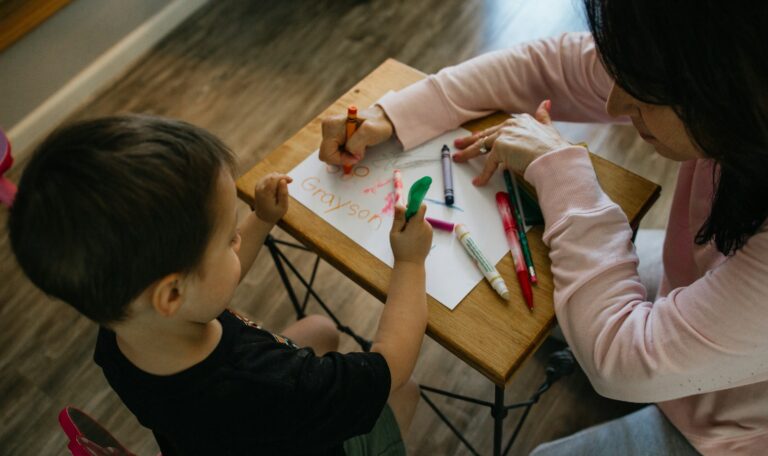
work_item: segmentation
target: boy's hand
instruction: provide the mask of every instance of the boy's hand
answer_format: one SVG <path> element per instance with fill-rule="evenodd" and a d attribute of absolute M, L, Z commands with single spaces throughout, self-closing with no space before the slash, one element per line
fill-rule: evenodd
<path fill-rule="evenodd" d="M 418 212 L 406 223 L 405 216 L 405 207 L 398 204 L 395 208 L 394 220 L 390 234 L 390 241 L 395 260 L 397 262 L 408 262 L 423 265 L 426 257 L 431 249 L 432 233 L 432 228 L 425 219 L 426 205 L 422 204 Z"/>
<path fill-rule="evenodd" d="M 255 198 L 254 207 L 254 211 L 258 218 L 266 223 L 275 224 L 287 212 L 288 204 L 288 189 L 287 184 L 292 182 L 292 178 L 287 175 L 278 173 L 270 173 L 261 180 L 256 186 L 254 193 Z"/>

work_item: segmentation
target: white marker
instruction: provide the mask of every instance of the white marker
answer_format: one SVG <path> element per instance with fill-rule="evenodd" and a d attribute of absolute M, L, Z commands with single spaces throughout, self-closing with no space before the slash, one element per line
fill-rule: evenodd
<path fill-rule="evenodd" d="M 474 261 L 483 274 L 486 279 L 497 293 L 505 300 L 509 300 L 510 294 L 506 285 L 500 274 L 481 251 L 479 247 L 463 224 L 456 224 L 455 231 L 457 237 L 467 252 Z"/>

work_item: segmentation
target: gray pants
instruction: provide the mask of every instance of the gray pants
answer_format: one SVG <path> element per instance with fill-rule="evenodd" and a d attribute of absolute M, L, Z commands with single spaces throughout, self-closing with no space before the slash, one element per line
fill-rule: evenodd
<path fill-rule="evenodd" d="M 540 445 L 532 452 L 530 456 L 557 456 L 561 455 L 576 456 L 611 456 L 616 455 L 629 456 L 654 455 L 686 456 L 699 454 L 684 437 L 664 416 L 657 407 L 652 405 L 621 418 L 589 428 L 567 437 Z M 664 235 L 662 230 L 639 230 L 636 242 L 636 249 L 640 259 L 639 272 L 641 279 L 647 290 L 649 300 L 655 299 L 661 276 L 661 256 Z M 563 338 L 559 328 L 555 328 L 553 336 Z"/>
<path fill-rule="evenodd" d="M 589 428 L 567 437 L 540 445 L 532 452 L 530 456 L 617 456 L 686 456 L 700 455 L 684 437 L 664 416 L 654 404 L 618 419 Z"/>

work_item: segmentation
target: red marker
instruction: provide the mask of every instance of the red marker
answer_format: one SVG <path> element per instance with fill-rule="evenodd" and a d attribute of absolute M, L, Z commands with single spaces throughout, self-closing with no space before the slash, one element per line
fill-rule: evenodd
<path fill-rule="evenodd" d="M 348 113 L 345 125 L 346 127 L 346 140 L 348 141 L 351 136 L 355 133 L 358 126 L 357 111 L 357 107 L 351 104 L 348 108 Z M 344 164 L 343 167 L 343 171 L 346 176 L 351 173 L 353 166 Z M 349 151 L 345 149 L 348 154 Z"/>
<path fill-rule="evenodd" d="M 533 299 L 530 278 L 522 252 L 517 226 L 515 219 L 512 215 L 509 200 L 509 195 L 504 192 L 497 192 L 496 197 L 497 207 L 502 219 L 502 221 L 520 286 L 524 299 L 529 310 L 533 311 Z"/>

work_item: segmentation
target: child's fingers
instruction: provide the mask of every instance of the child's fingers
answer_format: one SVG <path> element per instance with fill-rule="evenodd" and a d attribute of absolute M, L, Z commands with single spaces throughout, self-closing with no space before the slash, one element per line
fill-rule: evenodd
<path fill-rule="evenodd" d="M 392 232 L 400 232 L 404 227 L 406 223 L 405 216 L 405 212 L 406 210 L 404 206 L 400 204 L 395 204 L 394 220 L 393 218 Z"/>
<path fill-rule="evenodd" d="M 266 180 L 262 179 L 255 184 L 254 189 L 254 195 L 257 197 L 261 194 L 263 193 L 265 185 L 265 181 Z"/>
<path fill-rule="evenodd" d="M 288 175 L 283 173 L 272 172 L 274 173 L 270 173 L 267 177 L 271 179 L 273 179 L 277 181 L 285 180 L 289 183 L 290 183 L 294 180 Z"/>
<path fill-rule="evenodd" d="M 255 192 L 257 195 L 261 193 L 263 194 L 269 187 L 271 179 L 274 173 L 270 173 L 262 178 L 258 181 L 255 187 Z"/>
<path fill-rule="evenodd" d="M 271 196 L 276 195 L 277 187 L 280 181 L 280 174 L 274 173 L 267 176 L 264 181 L 265 186 L 264 187 L 264 192 Z"/>
<path fill-rule="evenodd" d="M 427 208 L 426 204 L 422 204 L 419 208 L 419 210 L 413 215 L 409 221 L 409 225 L 411 224 L 416 225 L 424 223 L 424 219 Z"/>
<path fill-rule="evenodd" d="M 288 189 L 288 181 L 285 179 L 280 179 L 277 189 L 277 201 L 279 206 L 284 207 L 288 204 L 288 198 L 289 194 Z"/>

